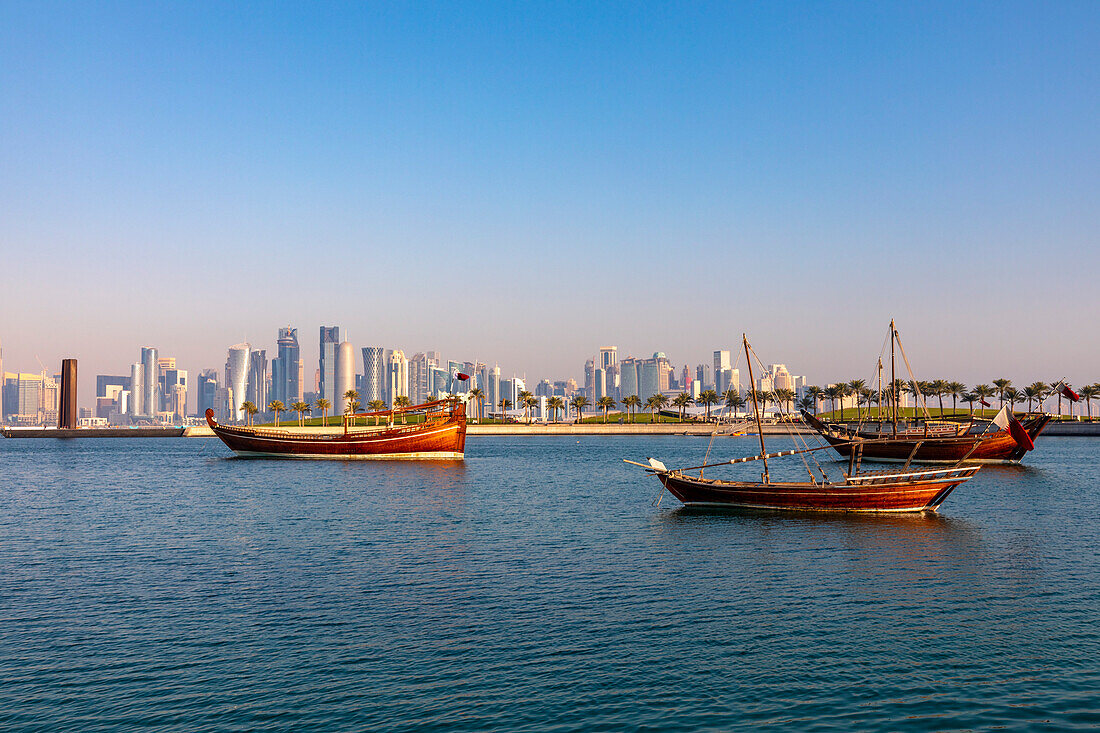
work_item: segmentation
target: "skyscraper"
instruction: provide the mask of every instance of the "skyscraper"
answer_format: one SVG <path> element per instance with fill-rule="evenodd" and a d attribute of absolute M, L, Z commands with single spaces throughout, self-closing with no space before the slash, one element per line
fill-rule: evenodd
<path fill-rule="evenodd" d="M 216 403 L 218 387 L 217 372 L 211 369 L 206 369 L 201 372 L 197 384 L 197 410 L 199 416 L 204 416 L 207 409 L 216 409 Z"/>
<path fill-rule="evenodd" d="M 390 357 L 388 383 L 388 390 L 389 401 L 391 406 L 397 397 L 408 396 L 408 379 L 407 360 L 401 350 L 394 350 Z"/>
<path fill-rule="evenodd" d="M 141 362 L 137 362 L 131 365 L 130 384 L 130 389 L 131 393 L 129 407 L 129 414 L 132 418 L 144 415 L 144 398 L 145 394 L 144 379 L 144 367 Z"/>
<path fill-rule="evenodd" d="M 230 392 L 228 396 L 230 415 L 229 419 L 234 421 L 242 419 L 241 407 L 246 400 L 250 364 L 251 346 L 247 343 L 240 343 L 229 348 L 225 369 L 226 387 Z M 262 411 L 267 405 L 257 405 Z"/>
<path fill-rule="evenodd" d="M 266 350 L 252 350 L 249 361 L 249 372 L 246 399 L 254 403 L 261 411 L 265 410 L 268 402 L 267 386 L 268 382 Z M 284 401 L 284 405 L 289 408 L 289 403 Z"/>
<path fill-rule="evenodd" d="M 143 414 L 154 418 L 159 409 L 159 376 L 158 349 L 151 347 L 146 347 L 141 349 L 141 358 L 143 378 L 142 383 L 143 390 L 142 401 Z"/>
<path fill-rule="evenodd" d="M 337 403 L 335 367 L 336 357 L 336 352 L 341 341 L 341 330 L 339 326 L 333 326 L 329 327 L 321 326 L 319 340 L 319 372 L 320 376 L 319 389 L 321 396 L 329 401 L 334 407 Z"/>
<path fill-rule="evenodd" d="M 350 401 L 346 396 L 347 392 L 355 389 L 355 359 L 354 348 L 350 342 L 343 341 L 336 351 L 335 371 L 336 389 L 335 387 L 336 399 L 333 403 L 334 407 L 338 407 L 339 414 L 345 414 Z"/>
<path fill-rule="evenodd" d="M 499 365 L 495 365 L 489 372 L 488 377 L 488 382 L 485 390 L 488 404 L 492 407 L 498 407 L 501 399 L 500 382 L 500 377 L 501 373 Z"/>
<path fill-rule="evenodd" d="M 363 385 L 361 400 L 365 405 L 372 401 L 387 401 L 385 390 L 387 378 L 387 371 L 384 359 L 384 349 L 378 346 L 362 348 L 363 370 Z"/>
<path fill-rule="evenodd" d="M 277 342 L 278 356 L 271 361 L 272 384 L 272 398 L 289 405 L 303 398 L 303 388 L 301 377 L 303 370 L 297 334 L 297 328 L 288 327 L 278 329 L 278 338 Z"/>
<path fill-rule="evenodd" d="M 716 350 L 713 354 L 713 362 L 714 388 L 719 395 L 724 393 L 730 388 L 731 374 L 731 356 L 729 350 Z"/>
<path fill-rule="evenodd" d="M 641 396 L 639 389 L 639 362 L 631 356 L 619 363 L 620 373 L 620 392 L 622 397 L 627 397 L 632 395 Z"/>
<path fill-rule="evenodd" d="M 641 361 L 638 373 L 638 396 L 644 401 L 650 397 L 661 392 L 658 362 L 656 358 Z"/>

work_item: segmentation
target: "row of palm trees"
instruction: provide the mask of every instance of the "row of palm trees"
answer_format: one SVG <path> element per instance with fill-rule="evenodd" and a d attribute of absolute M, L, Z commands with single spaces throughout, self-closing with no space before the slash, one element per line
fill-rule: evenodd
<path fill-rule="evenodd" d="M 1041 408 L 1046 399 L 1053 397 L 1058 398 L 1058 414 L 1062 415 L 1063 381 L 1050 384 L 1038 381 L 1021 388 L 1015 387 L 1009 379 L 999 378 L 989 384 L 979 384 L 970 389 L 962 382 L 942 380 L 908 382 L 895 379 L 894 390 L 887 389 L 880 396 L 879 391 L 868 387 L 864 380 L 855 380 L 823 388 L 812 386 L 806 388 L 805 393 L 811 400 L 815 414 L 818 402 L 829 401 L 834 413 L 838 402 L 850 397 L 856 397 L 857 417 L 861 417 L 864 405 L 870 417 L 872 404 L 887 407 L 892 403 L 892 392 L 922 397 L 926 405 L 930 399 L 937 399 L 940 417 L 945 414 L 944 399 L 951 398 L 953 414 L 957 411 L 957 405 L 960 401 L 968 405 L 971 417 L 977 405 L 992 406 L 991 399 L 998 398 L 1000 408 L 1006 404 L 1014 411 L 1017 404 L 1026 403 L 1028 413 L 1035 405 Z M 1091 400 L 1100 399 L 1100 384 L 1091 384 L 1080 388 L 1077 393 L 1084 402 L 1088 416 L 1091 421 Z"/>
<path fill-rule="evenodd" d="M 895 391 L 900 394 L 920 395 L 926 401 L 936 398 L 941 418 L 945 413 L 944 398 L 950 398 L 952 413 L 956 412 L 959 401 L 967 405 L 972 417 L 976 404 L 991 406 L 990 400 L 997 397 L 1000 406 L 1007 404 L 1013 411 L 1017 404 L 1026 402 L 1028 411 L 1052 397 L 1058 397 L 1058 414 L 1062 413 L 1062 381 L 1051 385 L 1038 381 L 1017 390 L 1009 379 L 998 379 L 989 384 L 981 384 L 969 389 L 961 382 L 941 380 L 914 383 L 895 380 Z M 890 406 L 892 390 L 888 388 L 880 394 L 862 379 L 823 387 L 807 386 L 804 396 L 798 400 L 793 390 L 756 391 L 757 402 L 763 409 L 770 403 L 790 411 L 792 406 L 817 413 L 819 403 L 829 401 L 832 413 L 844 399 L 855 397 L 857 417 L 870 416 L 874 405 Z M 693 404 L 705 406 L 707 421 L 711 419 L 711 407 L 723 404 L 727 411 L 737 411 L 746 406 L 747 400 L 735 388 L 720 394 L 709 388 L 695 397 L 684 391 L 672 398 L 665 394 L 655 394 L 643 400 L 637 395 L 628 395 L 618 401 L 612 396 L 597 398 L 595 406 L 602 410 L 605 424 L 610 410 L 621 404 L 633 424 L 638 408 L 651 411 L 651 420 L 656 421 L 658 413 L 670 405 L 677 408 L 680 422 L 684 420 L 685 411 Z M 548 397 L 547 407 L 551 421 L 571 407 L 579 422 L 590 402 L 584 394 L 577 394 L 567 402 L 560 396 Z M 298 426 L 304 425 L 304 414 L 321 411 L 323 425 L 332 406 L 329 400 L 319 397 L 313 405 L 299 400 L 290 405 L 289 410 L 298 413 Z M 518 393 L 518 405 L 523 408 L 526 422 L 530 423 L 533 409 L 538 406 L 538 399 L 529 390 Z M 1100 383 L 1083 386 L 1078 391 L 1091 421 L 1091 400 L 1100 399 Z M 484 415 L 484 392 L 479 388 L 472 388 L 468 394 L 476 408 L 474 417 L 479 423 Z M 350 416 L 362 408 L 358 391 L 349 389 L 344 395 L 346 402 L 345 415 Z M 287 408 L 280 400 L 272 400 L 267 407 L 267 412 L 274 413 L 276 427 Z M 239 409 L 246 414 L 249 426 L 260 409 L 252 402 L 245 401 Z M 366 404 L 373 413 L 385 410 L 386 401 L 375 399 Z M 392 405 L 401 411 L 412 404 L 407 396 L 398 396 Z M 510 399 L 503 397 L 497 405 L 505 415 L 514 405 Z"/>

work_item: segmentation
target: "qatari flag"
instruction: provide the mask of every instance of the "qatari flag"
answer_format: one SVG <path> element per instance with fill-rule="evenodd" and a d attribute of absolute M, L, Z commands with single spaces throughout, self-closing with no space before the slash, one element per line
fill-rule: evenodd
<path fill-rule="evenodd" d="M 452 378 L 462 381 L 466 381 L 470 379 L 470 375 L 465 374 L 457 371 L 455 371 Z"/>
<path fill-rule="evenodd" d="M 1080 396 L 1075 392 L 1066 384 L 1062 384 L 1062 385 L 1059 391 L 1062 395 L 1073 402 L 1076 402 L 1080 400 Z"/>

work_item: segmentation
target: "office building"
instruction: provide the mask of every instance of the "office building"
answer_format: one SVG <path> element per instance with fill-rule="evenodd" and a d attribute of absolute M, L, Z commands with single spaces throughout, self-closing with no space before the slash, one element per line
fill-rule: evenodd
<path fill-rule="evenodd" d="M 261 411 L 265 411 L 269 403 L 268 394 L 268 361 L 266 357 L 266 350 L 252 350 L 249 359 L 249 371 L 246 395 L 246 399 L 254 404 Z M 283 401 L 284 405 L 289 408 L 290 403 Z"/>
<path fill-rule="evenodd" d="M 144 407 L 144 400 L 146 392 L 144 384 L 144 367 L 142 362 L 136 362 L 131 365 L 130 381 L 131 387 L 130 386 L 131 395 L 128 414 L 132 417 L 138 417 L 145 414 Z"/>
<path fill-rule="evenodd" d="M 549 379 L 543 379 L 535 386 L 534 393 L 536 397 L 549 397 L 554 395 L 554 385 Z"/>
<path fill-rule="evenodd" d="M 633 395 L 640 396 L 639 389 L 639 371 L 640 361 L 632 357 L 628 357 L 619 363 L 620 377 L 620 397 L 625 397 Z"/>
<path fill-rule="evenodd" d="M 241 411 L 241 407 L 247 398 L 247 389 L 250 365 L 251 346 L 247 343 L 240 343 L 229 348 L 225 368 L 225 385 L 230 394 L 226 396 L 228 408 L 229 420 L 238 421 L 246 418 Z M 265 409 L 266 405 L 256 405 L 261 410 Z"/>
<path fill-rule="evenodd" d="M 355 355 L 353 345 L 349 342 L 345 341 L 340 344 L 336 351 L 335 371 L 336 389 L 335 387 L 336 400 L 332 403 L 340 415 L 348 412 L 348 407 L 352 401 L 347 396 L 347 392 L 355 390 Z"/>
<path fill-rule="evenodd" d="M 388 372 L 384 354 L 384 348 L 375 346 L 362 348 L 362 358 L 364 366 L 361 395 L 361 400 L 364 404 L 368 404 L 372 401 L 387 401 L 386 387 Z"/>
<path fill-rule="evenodd" d="M 319 332 L 319 379 L 318 390 L 323 398 L 327 399 L 333 406 L 337 405 L 336 382 L 335 368 L 336 364 L 336 352 L 341 341 L 341 330 L 339 326 L 333 326 L 329 327 L 321 326 Z"/>
<path fill-rule="evenodd" d="M 142 375 L 143 373 L 142 385 L 143 391 L 141 403 L 143 416 L 155 417 L 160 405 L 159 380 L 159 354 L 158 349 L 151 347 L 143 347 L 141 351 Z"/>
<path fill-rule="evenodd" d="M 210 369 L 206 369 L 201 372 L 198 378 L 196 391 L 197 399 L 197 413 L 200 417 L 204 416 L 207 409 L 216 409 L 218 385 L 217 371 Z"/>
<path fill-rule="evenodd" d="M 303 368 L 296 328 L 288 327 L 278 329 L 277 349 L 279 354 L 271 362 L 271 398 L 283 402 L 286 406 L 302 400 L 304 387 L 302 382 Z"/>
<path fill-rule="evenodd" d="M 397 397 L 408 397 L 408 361 L 401 350 L 395 350 L 390 354 L 387 384 L 388 400 L 392 406 Z"/>
<path fill-rule="evenodd" d="M 655 357 L 640 362 L 638 372 L 638 395 L 643 402 L 652 396 L 661 392 L 661 382 L 659 371 L 658 361 Z"/>

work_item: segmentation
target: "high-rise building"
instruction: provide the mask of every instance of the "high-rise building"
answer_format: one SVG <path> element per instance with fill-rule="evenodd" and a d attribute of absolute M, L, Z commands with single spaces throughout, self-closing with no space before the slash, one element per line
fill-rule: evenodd
<path fill-rule="evenodd" d="M 118 390 L 123 390 L 130 389 L 130 378 L 123 375 L 97 375 L 96 380 L 96 397 L 115 397 L 117 392 L 114 388 Z"/>
<path fill-rule="evenodd" d="M 130 388 L 131 394 L 128 414 L 132 417 L 136 417 L 144 415 L 144 399 L 146 392 L 144 384 L 144 367 L 142 362 L 137 362 L 131 365 L 130 384 Z"/>
<path fill-rule="evenodd" d="M 499 365 L 495 365 L 494 367 L 488 370 L 486 387 L 484 388 L 487 404 L 492 408 L 498 407 L 501 398 L 500 389 L 500 377 L 501 373 Z"/>
<path fill-rule="evenodd" d="M 709 365 L 703 364 L 699 364 L 696 368 L 696 375 L 695 377 L 696 381 L 700 383 L 702 389 L 707 389 L 711 385 L 709 370 L 710 369 Z"/>
<path fill-rule="evenodd" d="M 303 367 L 297 335 L 297 328 L 288 327 L 278 329 L 277 344 L 278 356 L 271 361 L 272 389 L 272 398 L 289 405 L 302 399 L 304 386 L 302 382 Z"/>
<path fill-rule="evenodd" d="M 402 350 L 394 350 L 390 356 L 387 384 L 387 390 L 391 406 L 398 396 L 408 397 L 408 362 Z"/>
<path fill-rule="evenodd" d="M 362 347 L 363 373 L 363 385 L 361 400 L 364 404 L 368 404 L 372 401 L 387 401 L 386 391 L 387 369 L 384 359 L 384 348 L 376 347 Z"/>
<path fill-rule="evenodd" d="M 142 382 L 143 392 L 142 401 L 143 415 L 154 417 L 158 411 L 160 403 L 159 386 L 159 358 L 158 349 L 151 347 L 144 347 L 141 351 L 141 360 L 143 377 Z"/>
<path fill-rule="evenodd" d="M 652 358 L 640 362 L 638 373 L 638 395 L 643 402 L 652 396 L 661 392 L 661 383 L 657 358 Z"/>
<path fill-rule="evenodd" d="M 244 419 L 240 409 L 247 398 L 247 389 L 250 365 L 251 346 L 247 343 L 240 343 L 229 348 L 225 369 L 225 384 L 230 393 L 228 397 L 229 403 L 229 420 L 236 421 Z M 262 410 L 267 406 L 257 404 L 258 408 Z"/>
<path fill-rule="evenodd" d="M 584 369 L 584 389 L 585 395 L 590 402 L 594 402 L 596 398 L 595 393 L 595 380 L 596 360 L 590 359 L 585 362 Z"/>
<path fill-rule="evenodd" d="M 266 350 L 252 350 L 249 360 L 249 372 L 246 399 L 256 405 L 259 410 L 264 411 L 268 404 L 268 376 L 267 372 L 268 362 L 266 355 Z M 288 408 L 290 403 L 283 401 L 284 406 Z"/>
<path fill-rule="evenodd" d="M 599 350 L 600 362 L 599 367 L 605 370 L 609 370 L 618 365 L 617 352 L 617 346 L 610 346 L 608 347 L 601 347 Z"/>
<path fill-rule="evenodd" d="M 218 386 L 217 371 L 210 369 L 206 369 L 201 372 L 197 384 L 197 412 L 200 417 L 204 415 L 207 409 L 216 409 L 216 405 Z"/>
<path fill-rule="evenodd" d="M 554 385 L 549 379 L 542 379 L 536 386 L 534 392 L 535 396 L 540 397 L 549 397 L 554 395 Z"/>
<path fill-rule="evenodd" d="M 594 394 L 593 405 L 598 400 L 608 395 L 607 382 L 607 373 L 603 367 L 595 369 L 594 375 Z"/>
<path fill-rule="evenodd" d="M 175 416 L 181 418 L 186 415 L 185 404 L 189 386 L 188 379 L 188 374 L 186 370 L 181 370 L 175 367 L 175 359 L 172 359 L 172 367 L 164 370 L 161 376 L 160 385 L 164 399 L 161 407 L 163 411 L 171 413 Z M 184 404 L 183 413 L 177 410 L 181 396 Z"/>
<path fill-rule="evenodd" d="M 344 341 L 339 346 L 336 352 L 335 372 L 336 388 L 336 399 L 333 404 L 339 410 L 339 414 L 345 414 L 351 401 L 346 395 L 350 391 L 355 390 L 355 355 L 353 346 L 350 342 Z"/>
<path fill-rule="evenodd" d="M 620 395 L 624 397 L 635 395 L 640 397 L 639 386 L 639 368 L 640 362 L 631 356 L 619 363 L 620 373 Z"/>
<path fill-rule="evenodd" d="M 714 386 L 715 391 L 720 395 L 726 392 L 730 388 L 731 374 L 731 352 L 728 350 L 717 350 L 713 352 L 713 364 Z"/>
<path fill-rule="evenodd" d="M 655 352 L 653 358 L 657 366 L 659 391 L 663 393 L 669 391 L 671 382 L 671 376 L 673 369 L 669 360 L 663 352 Z"/>
<path fill-rule="evenodd" d="M 333 326 L 329 327 L 321 326 L 319 340 L 319 372 L 320 378 L 318 388 L 321 396 L 329 401 L 334 407 L 337 403 L 335 367 L 336 367 L 336 352 L 341 341 L 341 330 L 339 326 Z"/>

